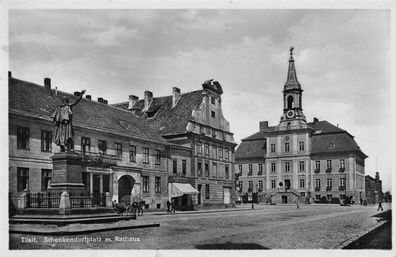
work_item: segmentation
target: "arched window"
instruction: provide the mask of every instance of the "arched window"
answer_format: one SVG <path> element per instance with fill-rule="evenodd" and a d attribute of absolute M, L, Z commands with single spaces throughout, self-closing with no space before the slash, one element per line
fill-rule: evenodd
<path fill-rule="evenodd" d="M 294 100 L 293 96 L 289 95 L 291 96 L 288 96 L 287 101 L 287 109 L 290 109 L 294 107 Z"/>

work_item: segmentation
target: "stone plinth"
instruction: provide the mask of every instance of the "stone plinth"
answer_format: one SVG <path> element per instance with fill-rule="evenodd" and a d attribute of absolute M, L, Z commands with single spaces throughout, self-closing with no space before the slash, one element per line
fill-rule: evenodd
<path fill-rule="evenodd" d="M 59 192 L 75 192 L 77 193 L 85 191 L 85 187 L 82 181 L 82 156 L 76 153 L 72 152 L 61 152 L 55 153 L 52 157 L 53 168 L 51 182 L 49 186 L 49 190 Z"/>

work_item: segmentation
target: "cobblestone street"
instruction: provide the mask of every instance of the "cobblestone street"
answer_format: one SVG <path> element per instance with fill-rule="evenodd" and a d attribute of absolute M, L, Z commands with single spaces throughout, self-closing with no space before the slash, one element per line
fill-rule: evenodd
<path fill-rule="evenodd" d="M 172 214 L 149 213 L 137 219 L 154 221 L 160 223 L 160 227 L 112 231 L 73 236 L 28 236 L 37 242 L 28 242 L 22 243 L 22 237 L 28 235 L 16 234 L 10 234 L 10 249 L 84 249 L 88 248 L 101 249 L 318 249 L 323 248 L 327 249 L 340 248 L 347 242 L 354 239 L 382 223 L 378 219 L 372 216 L 378 213 L 375 206 L 354 206 L 344 207 L 336 205 L 316 205 L 304 206 L 298 211 L 294 205 L 284 206 L 278 206 L 256 205 L 254 210 L 247 209 L 248 206 L 238 206 L 237 209 L 246 209 L 237 211 L 230 209 L 219 212 L 178 213 Z M 66 238 L 77 238 L 98 238 L 92 242 L 80 242 L 74 243 L 49 241 L 53 239 Z M 384 204 L 384 211 L 390 209 L 390 205 Z"/>

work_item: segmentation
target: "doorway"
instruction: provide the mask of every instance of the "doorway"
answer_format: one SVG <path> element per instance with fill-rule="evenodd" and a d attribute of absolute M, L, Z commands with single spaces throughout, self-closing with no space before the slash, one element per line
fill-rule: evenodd
<path fill-rule="evenodd" d="M 230 204 L 230 200 L 231 196 L 230 192 L 230 188 L 226 187 L 224 187 L 224 204 Z"/>
<path fill-rule="evenodd" d="M 282 199 L 282 203 L 285 204 L 287 203 L 287 196 L 284 195 L 280 198 Z"/>
<path fill-rule="evenodd" d="M 118 201 L 119 203 L 123 202 L 127 205 L 130 205 L 131 203 L 131 195 L 132 191 L 135 181 L 132 176 L 128 175 L 125 175 L 121 177 L 118 182 Z"/>
<path fill-rule="evenodd" d="M 201 205 L 201 195 L 202 185 L 198 185 L 198 192 L 199 190 L 198 197 L 198 205 Z"/>

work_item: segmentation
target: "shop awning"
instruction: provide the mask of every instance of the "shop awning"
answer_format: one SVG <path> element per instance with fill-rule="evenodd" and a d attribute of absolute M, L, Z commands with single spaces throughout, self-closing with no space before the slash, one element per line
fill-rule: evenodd
<path fill-rule="evenodd" d="M 181 195 L 188 194 L 196 194 L 200 192 L 198 191 L 189 184 L 187 183 L 169 183 L 169 198 L 183 196 Z"/>

